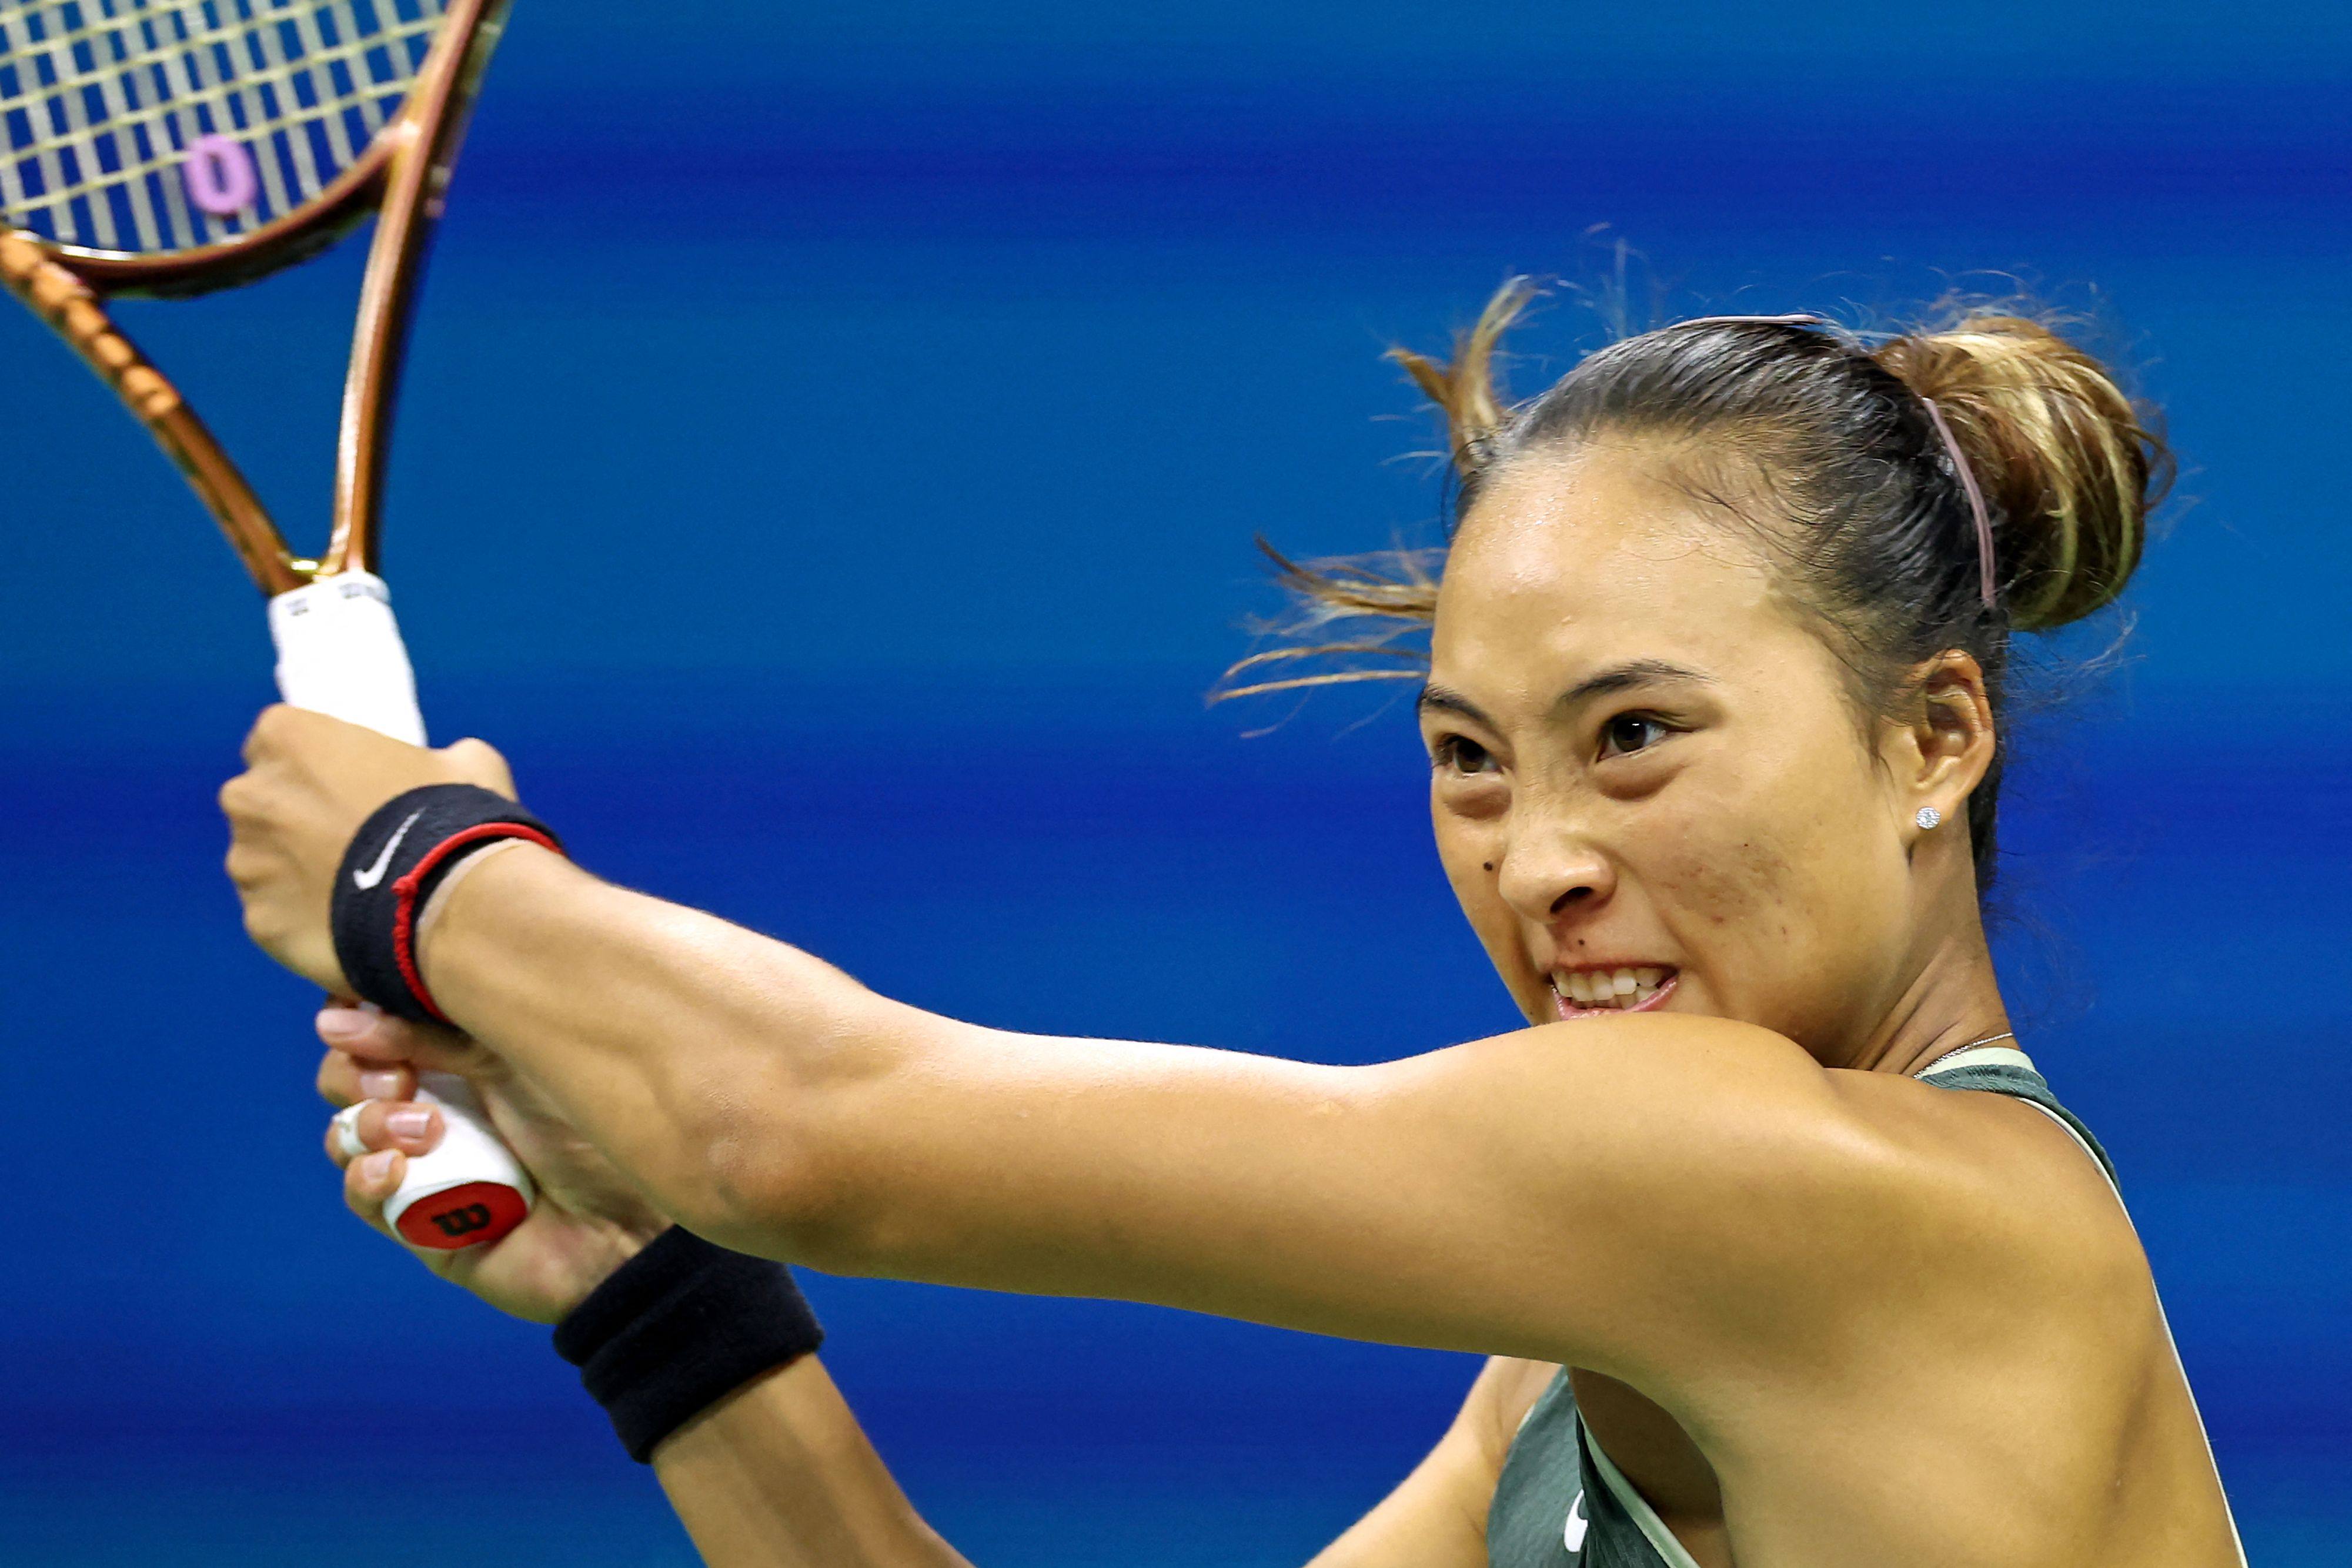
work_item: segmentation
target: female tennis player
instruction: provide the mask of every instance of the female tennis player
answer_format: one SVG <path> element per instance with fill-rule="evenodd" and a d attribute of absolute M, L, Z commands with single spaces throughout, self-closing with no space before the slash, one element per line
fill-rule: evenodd
<path fill-rule="evenodd" d="M 1429 624 L 1421 714 L 1438 853 L 1527 1030 L 1378 1066 L 1334 1067 L 1182 1046 L 1009 1035 L 898 1006 L 792 946 L 596 880 L 509 801 L 503 764 L 477 742 L 433 753 L 287 707 L 264 714 L 225 798 L 248 929 L 298 973 L 397 1013 L 330 1009 L 326 1092 L 363 1105 L 331 1133 L 352 1207 L 372 1219 L 438 1122 L 406 1097 L 419 1065 L 467 1072 L 547 1190 L 539 1211 L 507 1239 L 437 1264 L 507 1310 L 548 1321 L 713 1561 L 843 1564 L 960 1562 L 900 1497 L 812 1356 L 816 1333 L 778 1269 L 710 1247 L 845 1273 L 1155 1302 L 1298 1329 L 1493 1356 L 1426 1462 L 1317 1561 L 1329 1568 L 1728 1567 L 2231 1568 L 2243 1554 L 2141 1249 L 2091 1134 L 2057 1103 L 2013 1038 L 1979 912 L 1991 868 L 2011 637 L 2063 624 L 2112 601 L 2135 567 L 2165 455 L 2142 417 L 2093 359 L 2030 319 L 1986 314 L 1871 345 L 1813 318 L 1708 318 L 1620 340 L 1516 407 L 1497 396 L 1489 364 L 1525 290 L 1510 288 L 1444 364 L 1405 357 L 1450 421 L 1459 506 L 1442 573 L 1363 563 L 1291 573 L 1321 612 Z"/>

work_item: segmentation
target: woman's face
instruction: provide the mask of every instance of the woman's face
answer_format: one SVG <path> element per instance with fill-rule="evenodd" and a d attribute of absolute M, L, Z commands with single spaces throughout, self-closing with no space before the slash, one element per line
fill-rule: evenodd
<path fill-rule="evenodd" d="M 1451 883 L 1496 967 L 1530 1021 L 1588 1018 L 1632 1007 L 1744 1019 L 1784 1033 L 1832 1065 L 1854 1060 L 1895 1006 L 1908 976 L 1916 904 L 1903 834 L 1910 810 L 1869 748 L 1825 643 L 1773 592 L 1767 558 L 1743 528 L 1697 509 L 1637 444 L 1605 444 L 1521 459 L 1492 479 L 1460 528 L 1442 582 L 1420 722 L 1433 758 L 1432 803 L 1437 842 Z"/>

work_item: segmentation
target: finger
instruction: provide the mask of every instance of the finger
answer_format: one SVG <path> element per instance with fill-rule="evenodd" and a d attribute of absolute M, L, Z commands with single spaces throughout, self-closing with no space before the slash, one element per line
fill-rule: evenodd
<path fill-rule="evenodd" d="M 287 925 L 275 909 L 260 903 L 247 903 L 242 913 L 243 927 L 250 941 L 274 960 L 283 964 L 282 949 L 288 934 Z M 240 891 L 250 892 L 250 888 L 241 887 Z"/>
<path fill-rule="evenodd" d="M 317 1087 L 323 1100 L 340 1108 L 365 1100 L 407 1100 L 415 1097 L 415 1074 L 404 1066 L 368 1063 L 340 1051 L 330 1050 L 322 1057 L 317 1075 Z"/>
<path fill-rule="evenodd" d="M 444 758 L 457 768 L 468 781 L 514 799 L 516 791 L 509 765 L 497 749 L 478 738 L 466 737 L 442 749 Z"/>
<path fill-rule="evenodd" d="M 422 1103 L 363 1101 L 340 1111 L 330 1122 L 323 1140 L 329 1158 L 340 1166 L 388 1148 L 412 1156 L 429 1153 L 439 1142 L 446 1128 L 436 1110 Z"/>
<path fill-rule="evenodd" d="M 444 1136 L 445 1124 L 437 1108 L 418 1102 L 366 1100 L 342 1109 L 330 1122 L 326 1141 L 329 1156 L 340 1165 L 387 1149 L 415 1156 L 431 1152 Z"/>
<path fill-rule="evenodd" d="M 399 1186 L 405 1170 L 405 1157 L 396 1151 L 383 1151 L 352 1161 L 345 1170 L 343 1185 L 346 1204 L 357 1217 L 386 1236 L 393 1233 L 383 1218 L 383 1207 Z"/>
<path fill-rule="evenodd" d="M 356 1058 L 367 1068 L 409 1065 L 420 1071 L 478 1074 L 488 1065 L 488 1055 L 456 1031 L 418 1024 L 383 1013 L 371 1004 L 331 1001 L 321 1008 L 315 1023 L 320 1038 L 332 1049 Z"/>
<path fill-rule="evenodd" d="M 249 730 L 241 750 L 242 758 L 250 766 L 273 748 L 274 745 L 296 721 L 299 711 L 281 703 L 268 706 L 263 709 Z"/>
<path fill-rule="evenodd" d="M 225 816 L 234 820 L 246 813 L 258 787 L 250 773 L 242 773 L 232 778 L 222 785 L 216 796 L 217 804 Z"/>
<path fill-rule="evenodd" d="M 284 857 L 273 849 L 256 844 L 243 838 L 233 838 L 230 847 L 224 856 L 223 866 L 227 878 L 241 894 L 248 894 L 257 889 L 266 887 L 284 872 Z"/>
<path fill-rule="evenodd" d="M 328 1158 L 340 1168 L 347 1169 L 355 1159 L 364 1158 L 367 1151 L 356 1142 L 354 1117 L 358 1106 L 344 1108 L 331 1119 L 325 1130 L 323 1143 Z"/>

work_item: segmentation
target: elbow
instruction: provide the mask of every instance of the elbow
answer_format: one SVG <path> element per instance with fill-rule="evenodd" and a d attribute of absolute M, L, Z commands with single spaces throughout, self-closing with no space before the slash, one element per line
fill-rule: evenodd
<path fill-rule="evenodd" d="M 842 1162 L 808 1127 L 803 1118 L 748 1111 L 723 1110 L 705 1119 L 697 1140 L 694 1164 L 671 1217 L 704 1239 L 736 1250 L 835 1271 L 855 1249 L 857 1206 Z"/>
<path fill-rule="evenodd" d="M 839 1273 L 867 1272 L 880 1207 L 866 1162 L 860 1160 L 847 1131 L 852 1122 L 847 1087 L 764 1071 L 735 1075 L 724 1090 L 692 1095 L 688 1157 L 670 1217 L 699 1236 L 730 1249 Z"/>
<path fill-rule="evenodd" d="M 857 993 L 824 1018 L 803 1019 L 791 1050 L 778 1049 L 772 1029 L 744 1030 L 736 1049 L 703 1057 L 689 1069 L 677 1060 L 661 1095 L 686 1137 L 677 1203 L 663 1205 L 678 1223 L 721 1246 L 837 1273 L 869 1273 L 883 1266 L 894 1195 L 902 1196 L 886 1152 L 892 1139 L 875 1134 L 900 1124 L 894 1098 L 907 1057 L 916 1047 L 908 1021 L 924 1017 Z"/>

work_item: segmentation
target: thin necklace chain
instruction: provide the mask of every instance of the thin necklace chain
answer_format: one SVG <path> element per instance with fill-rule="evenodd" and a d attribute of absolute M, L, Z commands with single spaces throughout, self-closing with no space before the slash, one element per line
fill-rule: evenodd
<path fill-rule="evenodd" d="M 1940 1054 L 1924 1066 L 1915 1071 L 1912 1076 L 1923 1076 L 1943 1061 L 1974 1049 L 2002 1040 L 2015 1040 L 2014 1030 L 2004 1030 L 1969 1042 Z"/>

